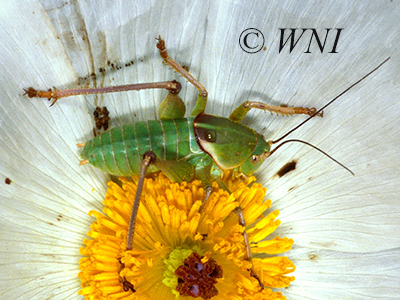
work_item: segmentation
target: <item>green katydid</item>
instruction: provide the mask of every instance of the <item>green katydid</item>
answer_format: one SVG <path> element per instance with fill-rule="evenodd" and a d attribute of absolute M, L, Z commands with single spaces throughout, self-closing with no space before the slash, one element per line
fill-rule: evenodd
<path fill-rule="evenodd" d="M 254 101 L 247 101 L 237 107 L 228 118 L 204 114 L 207 101 L 207 90 L 194 77 L 168 55 L 164 41 L 159 36 L 157 46 L 164 61 L 196 87 L 199 92 L 198 99 L 190 117 L 185 118 L 185 105 L 178 95 L 181 87 L 177 81 L 135 84 L 112 87 L 40 91 L 30 88 L 25 91 L 29 97 L 41 97 L 53 99 L 52 106 L 60 98 L 74 95 L 115 92 L 133 90 L 163 88 L 170 92 L 161 103 L 159 109 L 159 120 L 150 120 L 128 124 L 108 130 L 91 140 L 77 145 L 84 148 L 81 153 L 82 160 L 80 164 L 89 163 L 107 173 L 120 176 L 140 175 L 130 221 L 127 245 L 127 249 L 131 249 L 135 223 L 145 174 L 162 170 L 174 182 L 190 181 L 194 178 L 201 180 L 206 191 L 205 204 L 211 192 L 211 181 L 221 176 L 223 171 L 232 170 L 245 176 L 252 175 L 262 164 L 280 145 L 271 151 L 271 145 L 279 141 L 313 117 L 322 115 L 322 110 L 354 86 L 378 69 L 386 60 L 339 95 L 318 111 L 314 108 L 276 106 Z M 263 136 L 252 129 L 239 123 L 252 108 L 264 110 L 284 115 L 305 114 L 310 116 L 298 126 L 276 141 L 266 141 Z M 247 235 L 244 230 L 247 258 L 251 262 L 251 253 Z M 246 226 L 244 218 L 239 207 L 237 211 L 240 225 Z M 255 277 L 263 288 L 262 282 L 251 268 L 250 275 Z"/>

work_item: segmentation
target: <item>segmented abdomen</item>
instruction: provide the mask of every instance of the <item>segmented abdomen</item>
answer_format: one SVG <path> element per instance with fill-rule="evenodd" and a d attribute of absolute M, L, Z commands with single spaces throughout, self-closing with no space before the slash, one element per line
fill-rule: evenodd
<path fill-rule="evenodd" d="M 81 157 L 88 160 L 89 163 L 107 173 L 120 176 L 124 176 L 139 175 L 142 158 L 143 154 L 147 151 L 153 151 L 159 159 L 168 160 L 174 160 L 181 159 L 193 153 L 200 153 L 202 152 L 198 145 L 194 134 L 193 125 L 193 118 L 182 118 L 184 119 L 162 120 L 152 120 L 137 122 L 113 128 L 105 132 L 86 143 L 81 153 Z M 157 170 L 153 167 L 147 172 L 153 172 Z"/>

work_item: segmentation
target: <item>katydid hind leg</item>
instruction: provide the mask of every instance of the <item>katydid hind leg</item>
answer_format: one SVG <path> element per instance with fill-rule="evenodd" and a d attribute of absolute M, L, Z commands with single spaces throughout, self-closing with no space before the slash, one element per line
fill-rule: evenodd
<path fill-rule="evenodd" d="M 178 93 L 175 93 L 169 92 L 167 96 L 165 98 L 160 104 L 158 108 L 158 114 L 160 119 L 170 119 L 168 120 L 183 118 L 185 115 L 186 111 L 186 107 L 183 101 L 179 96 Z"/>
<path fill-rule="evenodd" d="M 181 88 L 180 83 L 175 80 L 171 81 L 148 83 L 143 83 L 115 86 L 87 88 L 75 88 L 60 90 L 56 88 L 47 90 L 37 90 L 31 87 L 24 89 L 26 95 L 30 98 L 36 97 L 41 98 L 48 98 L 49 101 L 53 100 L 50 106 L 52 106 L 56 103 L 58 99 L 71 96 L 93 94 L 121 92 L 133 90 L 150 89 L 167 89 L 171 95 L 169 96 L 174 100 L 179 97 L 173 95 L 178 94 Z M 191 115 L 194 116 L 204 112 L 207 102 L 208 93 L 203 85 L 184 68 L 169 56 L 165 47 L 165 42 L 159 36 L 157 46 L 164 61 L 191 83 L 198 89 L 199 93 L 198 99 Z M 167 111 L 162 110 L 159 118 L 166 119 L 172 119 L 177 117 Z M 173 112 L 176 113 L 175 108 L 171 108 Z M 178 116 L 183 116 L 179 110 Z M 181 107 L 181 103 L 176 106 Z M 176 100 L 180 102 L 183 100 Z"/>
<path fill-rule="evenodd" d="M 171 81 L 131 84 L 125 85 L 104 87 L 84 88 L 76 88 L 60 90 L 54 87 L 53 92 L 50 88 L 48 91 L 41 90 L 37 90 L 31 87 L 25 90 L 25 94 L 30 98 L 36 97 L 41 98 L 48 98 L 49 101 L 53 100 L 50 106 L 54 105 L 58 99 L 66 97 L 79 95 L 98 94 L 120 92 L 135 90 L 150 89 L 165 89 L 173 93 L 179 93 L 181 86 L 179 82 L 175 80 Z"/>
<path fill-rule="evenodd" d="M 128 235 L 127 242 L 126 250 L 132 250 L 133 237 L 138 210 L 144 182 L 145 177 L 148 167 L 153 164 L 156 159 L 156 155 L 151 151 L 147 151 L 143 156 L 140 172 L 139 180 L 138 181 L 136 193 L 132 209 L 131 217 L 130 218 Z"/>
<path fill-rule="evenodd" d="M 250 273 L 251 276 L 255 278 L 258 282 L 260 286 L 261 290 L 263 290 L 264 286 L 260 278 L 256 273 L 254 270 L 252 260 L 252 256 L 249 238 L 246 229 L 246 224 L 243 213 L 242 209 L 240 206 L 235 209 L 235 212 L 238 216 L 239 224 L 244 227 L 243 232 L 243 236 L 245 244 L 246 250 L 246 255 L 245 259 L 251 263 L 251 268 L 249 269 Z"/>

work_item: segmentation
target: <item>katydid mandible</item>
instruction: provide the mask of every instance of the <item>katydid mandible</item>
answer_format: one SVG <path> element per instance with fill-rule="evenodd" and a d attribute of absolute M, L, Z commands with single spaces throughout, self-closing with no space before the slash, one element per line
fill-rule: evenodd
<path fill-rule="evenodd" d="M 89 163 L 107 173 L 119 176 L 140 175 L 129 227 L 127 250 L 131 249 L 135 223 L 144 178 L 147 173 L 162 171 L 173 182 L 189 181 L 195 178 L 202 181 L 206 194 L 203 205 L 211 194 L 211 181 L 221 176 L 224 171 L 231 170 L 240 175 L 249 176 L 259 169 L 265 159 L 271 155 L 280 145 L 271 152 L 271 145 L 281 140 L 266 141 L 263 136 L 252 129 L 240 123 L 249 111 L 253 108 L 264 110 L 283 115 L 306 114 L 310 117 L 284 136 L 285 137 L 313 117 L 323 115 L 323 109 L 379 68 L 386 60 L 339 95 L 318 111 L 314 108 L 276 106 L 254 101 L 247 101 L 237 107 L 228 118 L 205 114 L 208 93 L 202 84 L 167 54 L 164 41 L 159 36 L 157 46 L 164 61 L 198 89 L 199 93 L 197 101 L 190 117 L 184 118 L 186 108 L 182 100 L 178 95 L 182 85 L 176 81 L 136 84 L 99 88 L 87 88 L 47 91 L 38 91 L 32 88 L 24 90 L 29 97 L 43 97 L 53 101 L 51 107 L 59 98 L 76 95 L 117 92 L 132 90 L 164 88 L 168 90 L 168 95 L 161 103 L 158 111 L 160 120 L 150 120 L 128 124 L 108 130 L 91 140 L 77 145 L 83 148 L 81 154 L 81 165 Z M 247 254 L 245 258 L 251 262 L 252 257 L 246 231 L 243 232 Z M 240 225 L 246 226 L 240 207 L 234 211 L 238 214 Z M 264 286 L 252 267 L 249 274 L 258 280 L 261 288 Z"/>

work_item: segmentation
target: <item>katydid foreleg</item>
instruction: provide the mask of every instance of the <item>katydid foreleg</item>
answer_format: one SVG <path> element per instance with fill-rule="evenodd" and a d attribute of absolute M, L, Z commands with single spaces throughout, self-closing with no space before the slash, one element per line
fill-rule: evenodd
<path fill-rule="evenodd" d="M 310 116 L 314 116 L 314 114 L 317 116 L 323 117 L 323 113 L 322 111 L 316 114 L 317 110 L 314 108 L 293 107 L 289 107 L 282 105 L 278 106 L 274 105 L 271 105 L 264 103 L 256 101 L 246 101 L 238 106 L 231 114 L 229 117 L 229 119 L 236 122 L 240 122 L 251 109 L 254 108 L 259 109 L 280 115 L 284 116 L 298 114 L 306 114 Z"/>

